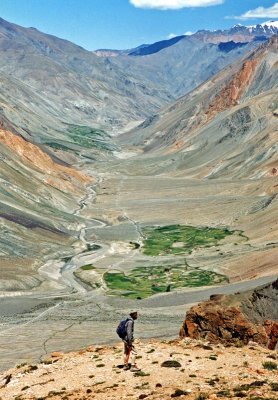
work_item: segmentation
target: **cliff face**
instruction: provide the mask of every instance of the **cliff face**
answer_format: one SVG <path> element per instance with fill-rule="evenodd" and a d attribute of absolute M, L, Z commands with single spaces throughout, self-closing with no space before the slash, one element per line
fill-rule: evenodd
<path fill-rule="evenodd" d="M 212 342 L 231 343 L 242 343 L 247 344 L 250 340 L 266 346 L 270 349 L 275 349 L 278 338 L 278 312 L 277 308 L 278 292 L 278 279 L 271 284 L 264 286 L 253 291 L 239 295 L 227 296 L 221 295 L 211 296 L 210 300 L 199 304 L 191 308 L 186 315 L 186 318 L 181 329 L 180 334 L 182 337 L 187 336 L 197 339 L 204 338 Z"/>

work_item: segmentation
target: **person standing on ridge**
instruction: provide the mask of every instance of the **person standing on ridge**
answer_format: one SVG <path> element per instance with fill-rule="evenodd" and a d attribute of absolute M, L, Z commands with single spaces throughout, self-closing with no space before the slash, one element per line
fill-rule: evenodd
<path fill-rule="evenodd" d="M 124 344 L 124 370 L 129 370 L 129 369 L 133 372 L 139 371 L 140 370 L 137 366 L 135 362 L 137 352 L 136 354 L 135 348 L 133 344 L 134 340 L 134 323 L 136 319 L 137 321 L 138 315 L 138 311 L 134 311 L 129 313 L 130 317 L 126 319 L 126 334 L 123 340 Z"/>

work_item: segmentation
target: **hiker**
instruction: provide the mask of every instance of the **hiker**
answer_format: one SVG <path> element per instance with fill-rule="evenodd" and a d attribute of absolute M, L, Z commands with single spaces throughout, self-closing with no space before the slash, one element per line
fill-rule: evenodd
<path fill-rule="evenodd" d="M 138 311 L 132 311 L 127 319 L 121 322 L 117 330 L 118 335 L 120 336 L 123 341 L 124 345 L 124 370 L 130 370 L 134 372 L 141 370 L 137 366 L 135 362 L 136 354 L 135 348 L 133 343 L 134 341 L 134 322 L 138 317 Z"/>

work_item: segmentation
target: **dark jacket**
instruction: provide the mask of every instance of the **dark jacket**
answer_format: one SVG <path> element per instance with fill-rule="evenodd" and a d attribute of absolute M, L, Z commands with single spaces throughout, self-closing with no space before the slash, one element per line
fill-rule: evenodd
<path fill-rule="evenodd" d="M 130 346 L 131 346 L 133 341 L 134 341 L 134 333 L 133 335 L 134 329 L 134 321 L 131 317 L 127 319 L 126 326 L 126 331 L 127 333 L 125 339 L 124 339 L 126 343 Z"/>

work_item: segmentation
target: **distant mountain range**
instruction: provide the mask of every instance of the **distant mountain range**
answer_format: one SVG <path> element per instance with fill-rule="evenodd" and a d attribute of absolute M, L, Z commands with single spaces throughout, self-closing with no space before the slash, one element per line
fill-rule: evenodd
<path fill-rule="evenodd" d="M 266 40 L 273 35 L 278 33 L 278 21 L 268 21 L 261 24 L 250 26 L 246 26 L 238 24 L 227 30 L 217 30 L 213 31 L 205 30 L 200 30 L 189 36 L 195 37 L 205 42 L 214 44 L 231 41 L 238 42 L 249 42 L 255 40 Z M 134 56 L 143 56 L 153 54 L 166 48 L 174 45 L 189 35 L 181 35 L 170 39 L 156 42 L 152 44 L 143 44 L 133 49 L 125 50 L 116 50 L 100 49 L 95 51 L 94 53 L 99 56 L 109 57 L 125 55 Z"/>

